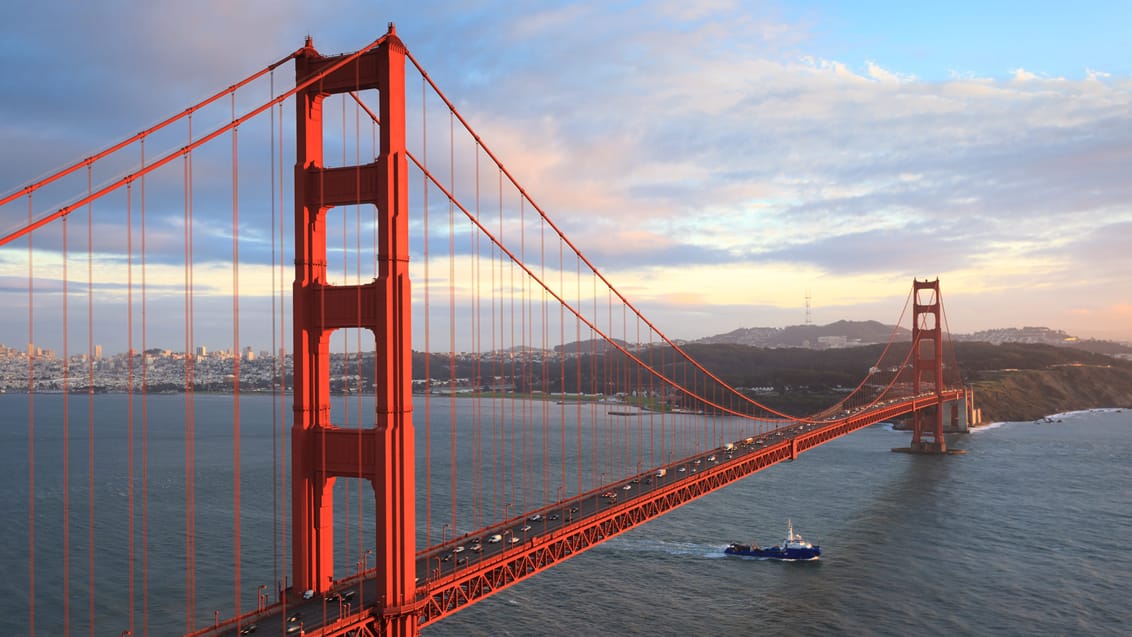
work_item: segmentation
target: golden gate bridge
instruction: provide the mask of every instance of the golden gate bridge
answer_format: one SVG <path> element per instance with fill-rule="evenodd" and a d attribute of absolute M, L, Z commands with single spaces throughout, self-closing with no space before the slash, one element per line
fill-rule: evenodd
<path fill-rule="evenodd" d="M 910 313 L 911 341 L 894 334 L 857 386 L 820 412 L 803 416 L 781 413 L 728 383 L 668 337 L 604 276 L 522 186 L 389 27 L 387 34 L 352 54 L 322 55 L 311 42 L 249 77 L 136 135 L 3 197 L 0 242 L 7 282 L 19 288 L 28 349 L 8 353 L 19 375 L 12 388 L 26 406 L 27 568 L 8 576 L 26 578 L 28 634 L 106 633 L 98 608 L 110 598 L 125 610 L 109 629 L 126 635 L 163 634 L 172 614 L 182 634 L 416 635 L 421 628 L 703 495 L 863 427 L 906 415 L 912 420 L 911 452 L 947 453 L 944 432 L 966 427 L 970 402 L 949 342 L 938 281 L 914 280 L 901 319 Z M 226 395 L 227 503 L 199 499 L 203 459 L 198 457 L 201 393 L 219 387 Z M 177 425 L 183 518 L 169 537 L 155 535 L 151 447 Z M 251 523 L 242 466 L 255 453 L 271 457 L 271 540 L 243 532 Z M 248 449 L 244 426 L 253 386 L 258 400 L 265 381 L 271 406 L 271 448 Z M 120 478 L 128 512 L 113 533 L 97 520 L 97 486 Z M 121 437 L 99 437 L 106 375 L 125 397 Z M 183 397 L 183 415 L 155 410 L 155 387 L 173 384 Z M 226 538 L 198 525 L 201 507 L 226 510 Z M 202 335 L 219 333 L 227 338 L 220 381 Z M 182 557 L 180 573 L 149 570 L 157 546 Z M 46 511 L 37 482 L 62 472 L 61 495 Z M 204 573 L 197 556 L 230 552 L 230 572 Z M 94 461 L 110 449 L 123 461 L 107 475 Z M 101 342 L 122 342 L 126 353 L 110 362 L 101 355 Z M 269 351 L 253 366 L 252 343 Z M 164 592 L 175 579 L 176 611 Z M 247 545 L 272 546 L 268 560 Z M 108 577 L 126 582 L 123 587 L 99 587 Z M 61 394 L 61 409 L 44 408 Z"/>

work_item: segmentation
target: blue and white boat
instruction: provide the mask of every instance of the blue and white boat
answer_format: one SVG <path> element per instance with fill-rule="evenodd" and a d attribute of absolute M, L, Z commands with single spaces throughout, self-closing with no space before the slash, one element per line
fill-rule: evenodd
<path fill-rule="evenodd" d="M 754 543 L 748 544 L 732 543 L 723 551 L 727 554 L 739 556 L 788 561 L 807 561 L 819 559 L 821 554 L 820 547 L 804 540 L 801 536 L 794 532 L 792 522 L 788 519 L 788 531 L 787 536 L 780 545 L 763 548 Z"/>

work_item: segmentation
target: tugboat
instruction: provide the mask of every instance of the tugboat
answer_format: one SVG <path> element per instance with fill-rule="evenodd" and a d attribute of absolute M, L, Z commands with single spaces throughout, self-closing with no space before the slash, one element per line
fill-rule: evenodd
<path fill-rule="evenodd" d="M 806 541 L 793 531 L 792 522 L 788 519 L 788 531 L 786 539 L 782 541 L 781 545 L 762 548 L 757 544 L 746 544 L 732 543 L 724 550 L 724 554 L 787 561 L 807 561 L 820 559 L 821 548 Z"/>

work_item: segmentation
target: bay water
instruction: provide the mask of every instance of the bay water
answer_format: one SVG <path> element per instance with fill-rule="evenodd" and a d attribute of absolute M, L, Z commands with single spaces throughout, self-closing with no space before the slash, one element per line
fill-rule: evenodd
<path fill-rule="evenodd" d="M 947 440 L 964 455 L 926 456 L 892 453 L 891 448 L 907 445 L 910 434 L 880 424 L 843 437 L 697 500 L 422 630 L 425 636 L 486 635 L 1132 635 L 1128 593 L 1132 588 L 1132 410 L 1106 409 L 1057 415 L 1035 422 L 996 423 Z M 29 634 L 31 590 L 34 585 L 36 635 L 61 635 L 65 610 L 73 634 L 101 634 L 181 634 L 188 622 L 184 609 L 185 586 L 197 588 L 195 626 L 211 623 L 213 607 L 231 609 L 233 588 L 231 396 L 195 396 L 195 582 L 185 582 L 184 397 L 149 396 L 146 408 L 146 516 L 140 512 L 142 449 L 134 445 L 134 577 L 129 577 L 129 508 L 131 484 L 126 443 L 130 408 L 125 396 L 71 397 L 68 406 L 69 445 L 63 445 L 62 395 L 37 395 L 29 413 L 28 396 L 0 394 L 0 462 L 9 472 L 9 486 L 0 493 L 5 512 L 0 547 L 0 635 Z M 278 492 L 280 465 L 289 458 L 279 424 L 290 419 L 288 407 L 267 396 L 241 398 L 241 549 L 243 610 L 255 608 L 257 582 L 271 590 L 284 575 L 277 561 L 283 530 L 274 520 L 287 494 Z M 821 561 L 785 563 L 724 556 L 729 541 L 772 543 L 781 541 L 789 518 L 799 534 L 823 548 Z M 145 583 L 140 541 L 142 523 L 146 525 Z M 134 405 L 135 440 L 140 440 L 140 407 Z M 367 507 L 368 498 L 356 497 L 348 507 Z M 63 538 L 64 510 L 72 522 Z"/>

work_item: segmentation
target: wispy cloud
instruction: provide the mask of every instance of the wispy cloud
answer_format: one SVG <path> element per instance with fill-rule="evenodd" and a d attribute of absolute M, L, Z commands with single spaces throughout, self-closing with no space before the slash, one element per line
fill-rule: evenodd
<path fill-rule="evenodd" d="M 0 157 L 0 170 L 21 180 L 131 132 L 295 49 L 309 31 L 324 52 L 355 48 L 377 37 L 391 18 L 409 47 L 535 199 L 614 282 L 638 290 L 660 305 L 694 297 L 718 307 L 775 306 L 778 312 L 736 312 L 732 326 L 770 323 L 796 309 L 807 286 L 841 303 L 837 289 L 852 286 L 859 306 L 873 308 L 913 276 L 941 276 L 952 300 L 952 329 L 967 330 L 1022 323 L 1045 323 L 1087 335 L 1101 332 L 1132 339 L 1124 313 L 1110 309 L 1132 303 L 1126 246 L 1132 243 L 1132 78 L 1105 70 L 1107 60 L 1097 59 L 1074 78 L 1050 75 L 1024 60 L 994 76 L 962 70 L 943 80 L 923 80 L 908 60 L 886 59 L 866 50 L 851 59 L 818 53 L 820 12 L 795 20 L 774 6 L 721 0 L 708 3 L 486 3 L 456 11 L 457 3 L 436 3 L 386 10 L 359 4 L 308 7 L 297 2 L 183 5 L 151 2 L 126 12 L 80 5 L 66 19 L 26 6 L 14 8 L 12 23 L 24 26 L 4 44 L 14 84 L 28 87 L 0 105 L 1 139 L 28 149 L 26 157 Z M 687 274 L 702 267 L 748 275 L 751 284 L 706 292 Z M 665 330 L 678 336 L 699 336 L 705 325 L 687 321 Z M 1051 298 L 1090 312 L 1069 315 L 1049 308 Z M 647 278 L 666 281 L 665 299 L 647 287 Z M 84 25 L 115 26 L 115 38 Z M 247 257 L 267 263 L 268 254 L 249 248 Z M 218 240 L 214 259 L 222 261 L 228 248 Z M 1103 304 L 1086 298 L 1103 292 Z"/>

